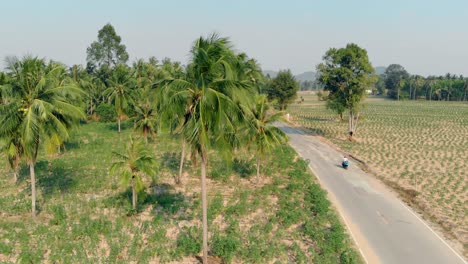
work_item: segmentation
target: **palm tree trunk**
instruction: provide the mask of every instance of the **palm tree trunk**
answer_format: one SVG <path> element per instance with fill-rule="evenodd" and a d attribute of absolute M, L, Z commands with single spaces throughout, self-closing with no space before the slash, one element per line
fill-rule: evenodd
<path fill-rule="evenodd" d="M 32 199 L 32 217 L 35 218 L 36 214 L 36 196 L 35 175 L 34 164 L 31 160 L 29 163 L 31 181 Z"/>
<path fill-rule="evenodd" d="M 206 176 L 206 172 L 207 158 L 205 153 L 202 149 L 201 156 L 201 181 L 202 203 L 202 212 L 203 240 L 203 254 L 202 258 L 204 264 L 208 263 L 207 259 L 208 253 L 208 243 L 207 245 L 208 237 L 208 232 L 207 211 L 207 197 Z"/>
<path fill-rule="evenodd" d="M 148 129 L 144 128 L 144 133 L 145 143 L 148 144 L 148 135 L 147 130 Z"/>
<path fill-rule="evenodd" d="M 137 195 L 136 189 L 135 186 L 134 177 L 133 175 L 131 180 L 132 192 L 132 205 L 134 211 L 136 209 Z"/>
<path fill-rule="evenodd" d="M 118 133 L 121 133 L 121 127 L 120 118 L 121 118 L 119 114 L 118 119 Z"/>
<path fill-rule="evenodd" d="M 181 184 L 182 175 L 183 171 L 183 167 L 185 155 L 185 150 L 186 146 L 185 141 L 186 140 L 182 139 L 182 149 L 180 162 L 179 169 L 179 173 L 178 177 L 176 181 L 176 184 Z"/>
<path fill-rule="evenodd" d="M 13 172 L 14 179 L 14 183 L 17 183 L 18 177 L 17 178 L 18 174 L 18 170 L 19 162 L 20 160 L 18 155 L 15 159 L 14 163 Z"/>
<path fill-rule="evenodd" d="M 259 183 L 260 175 L 260 157 L 258 151 L 257 154 L 257 162 L 256 166 L 257 174 L 257 184 Z"/>

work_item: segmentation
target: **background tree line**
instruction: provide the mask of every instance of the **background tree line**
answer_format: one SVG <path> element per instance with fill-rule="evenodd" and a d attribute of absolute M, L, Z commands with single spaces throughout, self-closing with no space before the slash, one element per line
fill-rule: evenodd
<path fill-rule="evenodd" d="M 397 64 L 393 64 L 388 66 L 384 73 L 380 75 L 376 83 L 375 87 L 379 94 L 385 94 L 390 98 L 398 100 L 418 100 L 455 101 L 468 101 L 468 79 L 462 76 L 448 73 L 443 76 L 431 76 L 425 77 L 418 75 L 412 75 L 407 72 L 403 66 Z"/>

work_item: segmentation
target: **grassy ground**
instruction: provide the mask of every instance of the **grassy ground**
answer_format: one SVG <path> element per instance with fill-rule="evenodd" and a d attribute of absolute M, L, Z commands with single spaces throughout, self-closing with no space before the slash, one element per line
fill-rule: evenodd
<path fill-rule="evenodd" d="M 61 155 L 48 157 L 41 154 L 36 167 L 38 194 L 39 214 L 36 220 L 30 219 L 30 198 L 29 171 L 23 163 L 19 182 L 14 184 L 6 168 L 4 158 L 0 159 L 0 263 L 162 263 L 166 262 L 185 263 L 196 263 L 195 256 L 201 254 L 201 212 L 199 194 L 199 172 L 189 160 L 185 165 L 185 175 L 181 186 L 174 185 L 174 176 L 177 172 L 180 148 L 178 142 L 162 134 L 151 145 L 160 163 L 158 179 L 153 182 L 147 179 L 147 188 L 139 197 L 139 206 L 137 214 L 131 211 L 130 191 L 118 185 L 118 180 L 107 172 L 112 162 L 111 151 L 122 151 L 131 133 L 127 123 L 120 139 L 113 124 L 92 123 L 81 127 L 66 146 L 67 150 Z M 348 237 L 325 196 L 325 192 L 317 185 L 307 168 L 307 163 L 298 157 L 290 147 L 282 146 L 266 159 L 262 169 L 265 175 L 256 185 L 253 156 L 246 151 L 237 152 L 235 161 L 227 164 L 216 152 L 210 153 L 209 172 L 209 217 L 211 254 L 228 263 L 362 263 L 361 259 L 352 247 Z"/>
<path fill-rule="evenodd" d="M 340 122 L 338 116 L 326 108 L 324 102 L 320 102 L 315 95 L 308 93 L 303 93 L 304 102 L 297 103 L 290 108 L 293 121 L 327 138 L 340 147 L 360 158 L 376 170 L 379 176 L 391 183 L 408 190 L 412 190 L 414 201 L 447 230 L 463 243 L 466 247 L 468 243 L 468 206 L 467 178 L 468 172 L 468 104 L 460 102 L 393 101 L 382 99 L 368 98 L 363 112 L 356 136 L 356 142 L 346 141 L 347 123 L 346 114 L 344 122 Z"/>

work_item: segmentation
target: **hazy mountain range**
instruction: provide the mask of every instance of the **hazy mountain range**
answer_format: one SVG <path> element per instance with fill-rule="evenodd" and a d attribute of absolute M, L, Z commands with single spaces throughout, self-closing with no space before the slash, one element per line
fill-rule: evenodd
<path fill-rule="evenodd" d="M 316 73 L 311 71 L 307 71 L 307 72 L 302 73 L 294 76 L 296 80 L 301 82 L 306 81 L 314 81 L 316 77 Z M 266 77 L 267 73 L 272 78 L 277 77 L 275 76 L 279 73 L 277 71 L 267 70 L 266 70 L 262 72 Z"/>
<path fill-rule="evenodd" d="M 301 82 L 308 81 L 315 81 L 316 77 L 316 73 L 312 71 L 309 71 L 298 74 L 294 76 L 296 80 Z M 378 66 L 374 68 L 377 75 L 380 75 L 384 73 L 387 67 L 385 66 Z M 277 77 L 276 76 L 278 73 L 278 71 L 266 70 L 262 72 L 265 76 L 269 74 L 271 78 Z"/>

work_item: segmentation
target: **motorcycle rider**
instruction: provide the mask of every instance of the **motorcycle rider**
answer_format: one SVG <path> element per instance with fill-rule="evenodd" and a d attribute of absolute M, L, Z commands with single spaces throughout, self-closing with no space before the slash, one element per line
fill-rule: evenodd
<path fill-rule="evenodd" d="M 347 168 L 349 165 L 349 161 L 345 155 L 343 158 L 342 164 L 343 168 Z"/>

